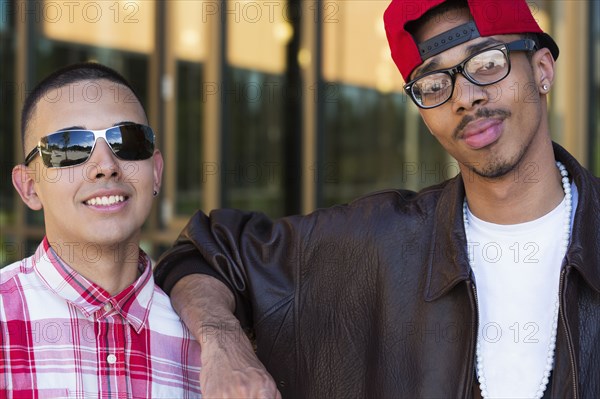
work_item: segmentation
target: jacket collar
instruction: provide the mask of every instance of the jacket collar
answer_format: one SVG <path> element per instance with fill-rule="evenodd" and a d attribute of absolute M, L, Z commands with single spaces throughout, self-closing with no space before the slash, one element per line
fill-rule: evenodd
<path fill-rule="evenodd" d="M 464 229 L 462 209 L 465 190 L 461 175 L 447 182 L 441 192 L 436 208 L 432 242 L 428 257 L 428 274 L 425 301 L 433 301 L 444 295 L 460 282 L 472 278 L 466 248 L 466 238 Z M 566 256 L 566 264 L 575 267 L 590 286 L 600 293 L 600 181 L 580 165 L 577 160 L 558 144 L 553 143 L 555 158 L 564 164 L 577 187 L 579 196 L 570 244 Z"/>
<path fill-rule="evenodd" d="M 457 284 L 461 281 L 469 279 L 471 274 L 466 248 L 466 237 L 464 229 L 462 210 L 465 193 L 464 185 L 460 175 L 447 182 L 442 191 L 435 210 L 435 216 L 433 237 L 428 257 L 428 271 L 427 288 L 425 292 L 425 301 L 432 301 L 444 295 Z"/>
<path fill-rule="evenodd" d="M 574 267 L 594 290 L 600 293 L 600 180 L 580 165 L 576 159 L 558 144 L 554 143 L 555 158 L 564 164 L 578 189 L 578 202 L 574 221 L 571 241 L 566 256 L 566 264 Z"/>

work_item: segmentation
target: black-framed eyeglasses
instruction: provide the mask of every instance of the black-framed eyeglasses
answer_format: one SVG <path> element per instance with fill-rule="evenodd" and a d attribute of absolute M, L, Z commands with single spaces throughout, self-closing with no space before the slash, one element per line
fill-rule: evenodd
<path fill-rule="evenodd" d="M 24 164 L 28 165 L 35 157 L 39 153 L 45 166 L 49 168 L 58 168 L 75 166 L 85 163 L 90 157 L 99 138 L 103 138 L 108 144 L 114 154 L 120 159 L 130 161 L 136 161 L 148 159 L 153 155 L 155 138 L 154 132 L 149 126 L 131 123 L 112 127 L 102 130 L 82 130 L 78 129 L 59 131 L 48 135 L 41 138 L 37 146 L 26 156 Z"/>
<path fill-rule="evenodd" d="M 442 105 L 450 99 L 454 90 L 457 73 L 462 74 L 467 80 L 476 85 L 483 86 L 496 83 L 504 79 L 511 72 L 510 51 L 531 51 L 536 49 L 535 41 L 528 39 L 522 39 L 512 42 L 499 44 L 482 50 L 470 56 L 460 63 L 450 68 L 429 72 L 407 83 L 403 88 L 419 108 L 428 109 Z"/>

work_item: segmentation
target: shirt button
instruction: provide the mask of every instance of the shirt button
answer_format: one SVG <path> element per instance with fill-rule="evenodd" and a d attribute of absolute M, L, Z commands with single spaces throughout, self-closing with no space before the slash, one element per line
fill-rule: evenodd
<path fill-rule="evenodd" d="M 112 307 L 111 303 L 106 303 L 103 307 L 106 312 L 107 310 L 107 312 L 111 310 L 112 308 Z"/>
<path fill-rule="evenodd" d="M 113 354 L 111 354 L 107 356 L 107 362 L 112 365 L 113 364 L 115 364 L 117 360 L 116 356 Z"/>

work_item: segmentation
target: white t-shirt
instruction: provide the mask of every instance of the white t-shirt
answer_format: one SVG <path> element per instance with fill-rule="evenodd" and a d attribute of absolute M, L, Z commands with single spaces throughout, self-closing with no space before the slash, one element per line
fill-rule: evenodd
<path fill-rule="evenodd" d="M 564 224 L 566 208 L 566 198 L 561 203 L 549 213 L 534 221 L 512 225 L 500 225 L 486 222 L 477 218 L 468 210 L 468 224 L 469 254 L 474 264 L 474 272 L 477 288 L 479 312 L 479 329 L 480 357 L 489 397 L 514 398 L 532 397 L 538 389 L 543 378 L 549 352 L 549 345 L 558 297 L 560 270 L 565 255 L 561 243 L 564 237 Z M 578 198 L 576 186 L 572 184 L 572 201 L 571 228 Z"/>

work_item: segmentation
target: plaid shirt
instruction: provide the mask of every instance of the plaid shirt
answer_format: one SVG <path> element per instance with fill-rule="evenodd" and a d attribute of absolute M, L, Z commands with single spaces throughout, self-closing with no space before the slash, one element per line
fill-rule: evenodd
<path fill-rule="evenodd" d="M 172 308 L 168 297 L 154 283 L 149 257 L 140 250 L 139 265 L 141 276 L 131 285 L 115 296 L 81 276 L 62 261 L 45 238 L 34 255 L 0 270 L 0 398 L 184 398 L 199 397 L 200 348 Z"/>

